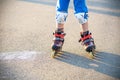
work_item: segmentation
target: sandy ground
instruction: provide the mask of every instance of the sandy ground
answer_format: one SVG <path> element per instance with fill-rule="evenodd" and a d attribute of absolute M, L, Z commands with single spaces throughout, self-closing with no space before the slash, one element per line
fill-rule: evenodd
<path fill-rule="evenodd" d="M 78 43 L 78 39 L 80 38 L 79 32 L 81 31 L 81 27 L 80 25 L 74 16 L 74 11 L 71 2 L 70 5 L 69 13 L 66 24 L 65 25 L 65 31 L 67 35 L 65 37 L 65 43 L 63 47 L 63 52 L 61 56 L 56 58 L 57 59 L 53 59 L 50 57 L 51 51 L 51 46 L 53 37 L 52 33 L 53 33 L 56 27 L 55 20 L 55 8 L 56 0 L 50 0 L 52 1 L 44 0 L 10 0 L 12 1 L 6 0 L 0 0 L 0 80 L 120 80 L 120 36 L 119 38 L 120 30 L 119 26 L 120 24 L 120 9 L 119 0 L 115 0 L 114 2 L 111 0 L 88 0 L 87 3 L 90 11 L 89 14 L 89 28 L 92 33 L 93 37 L 94 37 L 97 48 L 96 50 L 98 51 L 96 55 L 96 59 L 92 60 L 88 59 L 86 53 L 80 43 Z"/>

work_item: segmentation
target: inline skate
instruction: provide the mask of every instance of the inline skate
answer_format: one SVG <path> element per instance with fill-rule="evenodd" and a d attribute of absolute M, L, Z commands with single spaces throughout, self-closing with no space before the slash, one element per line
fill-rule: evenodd
<path fill-rule="evenodd" d="M 63 33 L 65 32 L 60 29 L 59 29 L 54 32 L 56 33 L 53 33 L 54 37 L 53 41 L 52 50 L 53 51 L 51 55 L 52 58 L 55 58 L 56 55 L 62 51 L 62 47 L 64 43 L 64 36 L 67 34 Z"/>
<path fill-rule="evenodd" d="M 85 50 L 89 53 L 90 58 L 92 58 L 93 59 L 95 55 L 95 50 L 96 46 L 95 45 L 93 37 L 92 39 L 92 34 L 88 31 L 84 32 L 82 32 L 80 33 L 81 39 L 80 37 L 79 42 L 82 42 L 80 43 L 84 46 Z"/>

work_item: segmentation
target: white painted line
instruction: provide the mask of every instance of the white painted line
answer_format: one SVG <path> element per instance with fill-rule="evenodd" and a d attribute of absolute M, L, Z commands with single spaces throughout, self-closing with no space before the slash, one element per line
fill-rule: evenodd
<path fill-rule="evenodd" d="M 95 67 L 99 67 L 99 65 L 92 63 L 88 65 Z"/>
<path fill-rule="evenodd" d="M 0 53 L 0 60 L 6 60 L 19 59 L 23 60 L 30 59 L 34 59 L 35 58 L 37 54 L 41 54 L 45 52 L 40 52 L 38 53 L 34 51 L 27 51 L 19 52 L 21 51 L 17 51 L 15 52 L 10 52 Z"/>

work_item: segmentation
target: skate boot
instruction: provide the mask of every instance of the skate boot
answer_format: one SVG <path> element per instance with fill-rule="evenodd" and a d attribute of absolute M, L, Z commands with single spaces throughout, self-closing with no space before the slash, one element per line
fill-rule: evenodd
<path fill-rule="evenodd" d="M 52 34 L 56 37 L 53 39 L 53 43 L 52 48 L 53 52 L 51 56 L 54 58 L 56 54 L 62 51 L 62 47 L 64 43 L 64 36 L 67 34 L 63 33 L 65 32 L 60 29 L 59 29 L 55 31 L 56 32 Z"/>
<path fill-rule="evenodd" d="M 96 46 L 95 45 L 94 40 L 91 35 L 93 35 L 88 31 L 84 32 L 82 32 L 80 33 L 81 37 L 79 41 L 80 43 L 81 41 L 81 43 L 84 47 L 87 52 L 90 53 L 91 58 L 94 58 L 95 50 Z"/>

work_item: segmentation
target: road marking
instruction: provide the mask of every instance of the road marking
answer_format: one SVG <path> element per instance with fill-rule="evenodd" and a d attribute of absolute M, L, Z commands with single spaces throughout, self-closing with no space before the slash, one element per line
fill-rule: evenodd
<path fill-rule="evenodd" d="M 99 67 L 99 65 L 92 63 L 88 65 L 95 67 Z"/>
<path fill-rule="evenodd" d="M 21 51 L 17 51 L 15 52 L 10 52 L 0 53 L 0 60 L 8 60 L 19 59 L 23 60 L 30 59 L 34 59 L 37 53 L 38 54 L 42 54 L 42 52 L 38 52 L 40 53 L 33 51 L 27 51 L 19 52 Z"/>

